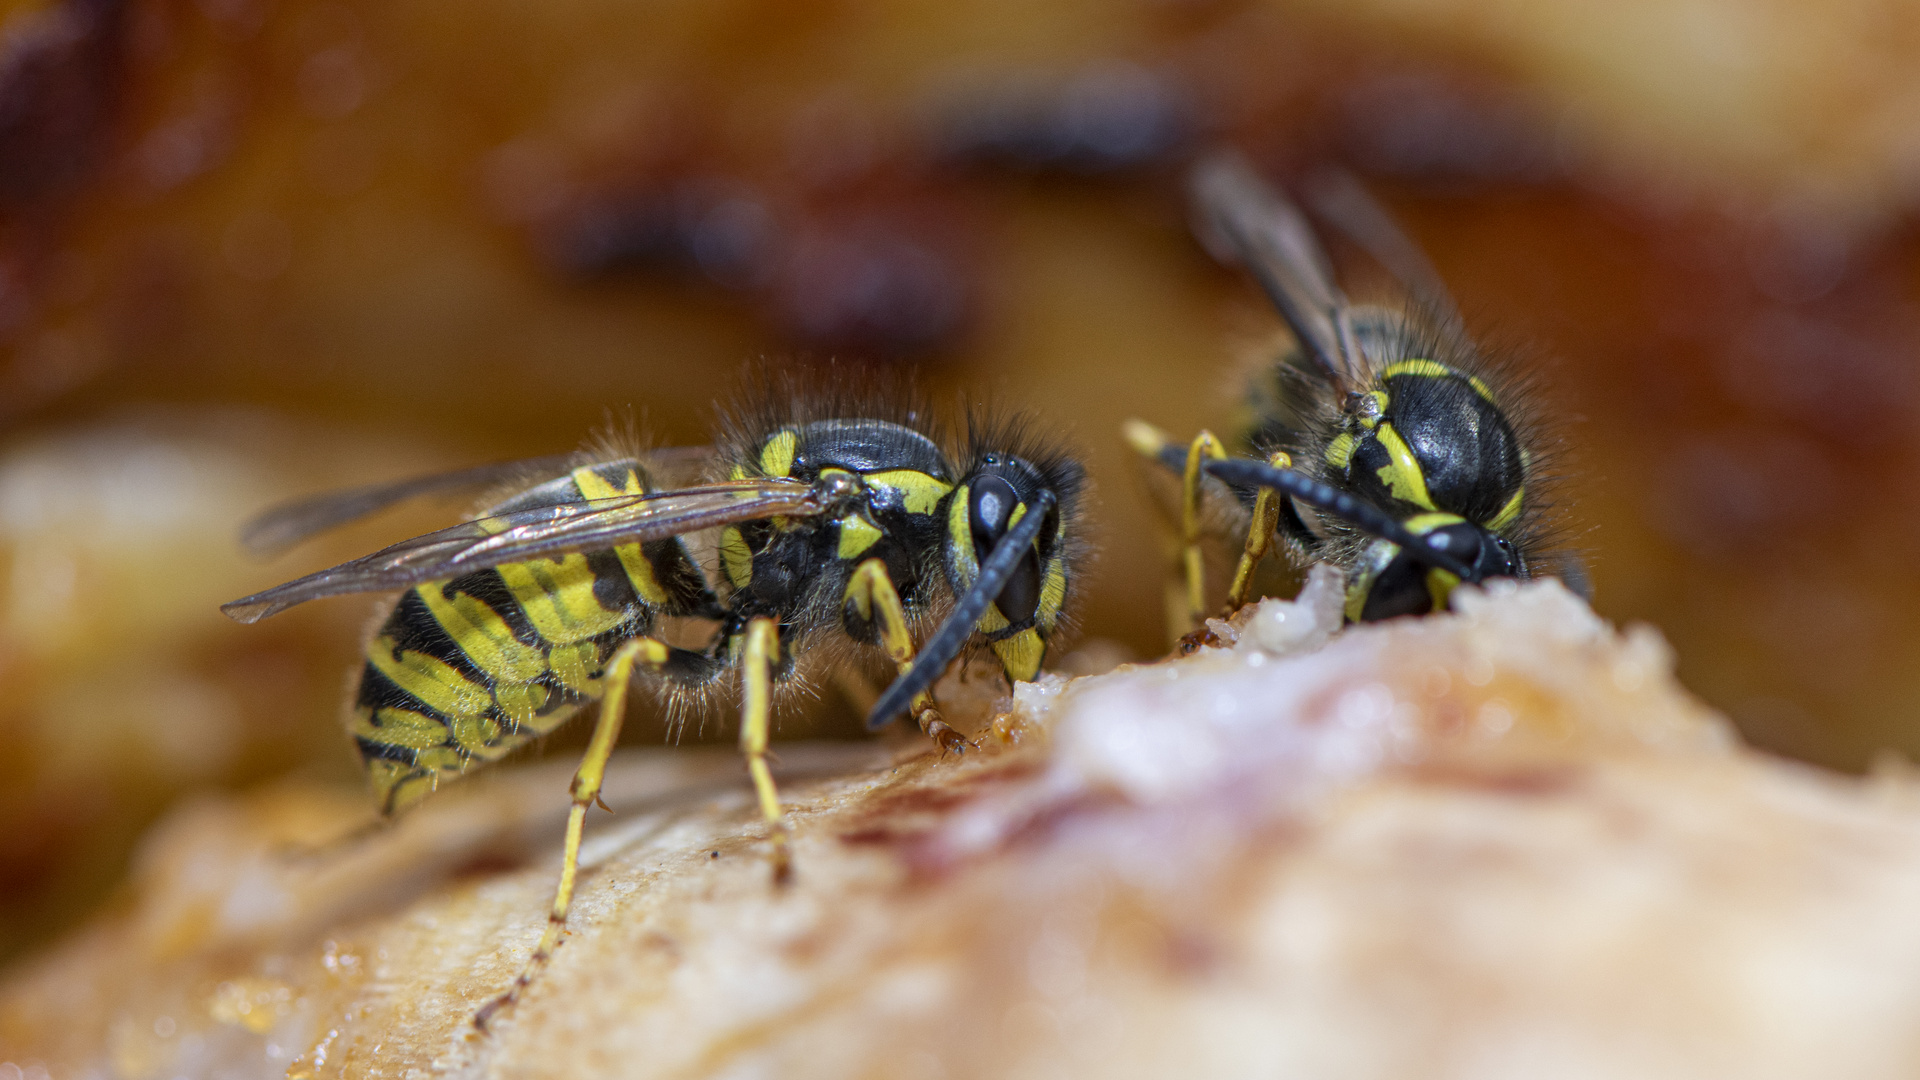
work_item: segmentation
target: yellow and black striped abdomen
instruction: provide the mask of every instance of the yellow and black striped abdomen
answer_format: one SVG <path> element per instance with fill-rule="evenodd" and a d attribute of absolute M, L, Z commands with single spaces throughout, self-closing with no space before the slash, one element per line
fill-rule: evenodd
<path fill-rule="evenodd" d="M 703 579 L 676 539 L 506 565 L 406 591 L 365 650 L 366 661 L 354 703 L 351 729 L 382 807 L 390 813 L 420 800 L 445 781 L 500 757 L 553 730 L 602 692 L 603 664 L 621 642 L 650 631 L 656 614 L 697 614 L 712 602 Z M 633 461 L 578 468 L 567 477 L 538 486 L 495 509 L 505 510 L 643 492 L 644 474 Z"/>

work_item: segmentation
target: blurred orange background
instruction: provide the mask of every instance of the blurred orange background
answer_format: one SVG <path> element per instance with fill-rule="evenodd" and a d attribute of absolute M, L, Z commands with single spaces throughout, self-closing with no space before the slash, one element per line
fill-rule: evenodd
<path fill-rule="evenodd" d="M 912 370 L 939 396 L 1031 408 L 1082 446 L 1099 490 L 1090 526 L 1102 554 L 1079 602 L 1083 632 L 1145 658 L 1161 649 L 1162 525 L 1116 429 L 1135 414 L 1177 433 L 1230 424 L 1237 371 L 1271 345 L 1277 324 L 1245 281 L 1211 263 L 1188 237 L 1178 178 L 1195 148 L 1232 142 L 1279 178 L 1334 162 L 1359 173 L 1431 254 L 1483 339 L 1518 352 L 1562 438 L 1560 493 L 1606 616 L 1658 625 L 1677 649 L 1683 679 L 1762 747 L 1851 769 L 1883 750 L 1920 751 L 1915 503 L 1920 326 L 1910 214 L 1920 190 L 1920 11 L 1889 3 L 1465 3 L 1460 0 L 1009 2 L 843 0 L 521 4 L 286 0 L 0 0 L 0 816 L 0 957 L 26 949 L 105 895 L 152 815 L 194 788 L 255 784 L 291 771 L 356 783 L 338 712 L 369 603 L 336 600 L 248 629 L 220 618 L 217 603 L 448 520 L 447 507 L 408 509 L 261 566 L 242 560 L 232 536 L 244 516 L 279 498 L 457 465 L 566 451 L 629 409 L 660 443 L 697 443 L 748 361 L 828 359 Z"/>

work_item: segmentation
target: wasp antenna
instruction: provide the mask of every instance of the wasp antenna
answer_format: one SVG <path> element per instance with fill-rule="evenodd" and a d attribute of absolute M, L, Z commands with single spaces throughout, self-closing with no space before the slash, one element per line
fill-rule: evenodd
<path fill-rule="evenodd" d="M 1448 553 L 1438 550 L 1380 509 L 1351 495 L 1293 470 L 1245 459 L 1226 459 L 1204 461 L 1201 468 L 1224 482 L 1245 487 L 1266 487 L 1278 490 L 1302 502 L 1334 515 L 1361 532 L 1398 545 L 1412 558 L 1453 575 L 1463 582 L 1476 583 L 1481 579 L 1471 567 Z"/>
<path fill-rule="evenodd" d="M 1052 492 L 1042 489 L 1018 522 L 1001 538 L 983 564 L 972 587 L 916 656 L 911 669 L 894 680 L 866 717 L 869 730 L 884 726 L 905 710 L 916 695 L 932 686 L 972 635 L 976 622 L 999 593 L 1027 547 L 1033 544 L 1057 500 Z"/>

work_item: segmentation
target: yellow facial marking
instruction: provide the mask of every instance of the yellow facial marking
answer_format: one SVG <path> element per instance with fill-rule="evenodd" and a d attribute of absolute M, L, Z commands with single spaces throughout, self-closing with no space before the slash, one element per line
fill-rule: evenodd
<path fill-rule="evenodd" d="M 978 577 L 979 569 L 973 549 L 969 519 L 969 508 L 970 494 L 968 485 L 961 485 L 954 493 L 950 506 L 948 517 L 949 544 L 959 568 L 964 585 L 970 585 Z"/>
<path fill-rule="evenodd" d="M 1346 470 L 1349 466 L 1356 443 L 1355 436 L 1349 432 L 1342 432 L 1329 443 L 1324 455 L 1326 463 L 1335 469 Z"/>
<path fill-rule="evenodd" d="M 1376 470 L 1376 474 L 1395 498 L 1431 510 L 1435 508 L 1426 487 L 1421 469 L 1405 442 L 1391 424 L 1383 423 L 1377 428 L 1375 433 L 1379 441 L 1389 454 L 1390 463 Z"/>
<path fill-rule="evenodd" d="M 1043 580 L 1035 621 L 1040 627 L 1051 630 L 1057 621 L 1064 606 L 1067 583 L 1065 560 L 1056 558 L 1050 561 Z"/>
<path fill-rule="evenodd" d="M 1426 581 L 1434 613 L 1448 610 L 1451 593 L 1460 583 L 1460 579 L 1451 573 L 1437 569 L 1429 569 L 1426 576 Z"/>
<path fill-rule="evenodd" d="M 784 477 L 790 474 L 797 447 L 798 433 L 791 430 L 782 430 L 768 439 L 760 451 L 760 467 L 767 476 Z"/>
<path fill-rule="evenodd" d="M 952 491 L 952 486 L 916 469 L 883 470 L 865 475 L 864 480 L 869 486 L 901 492 L 904 508 L 912 514 L 931 514 L 937 509 L 939 501 Z"/>
<path fill-rule="evenodd" d="M 993 634 L 1005 629 L 1012 624 L 999 609 L 997 603 L 987 605 L 976 625 L 976 631 L 985 634 Z"/>
<path fill-rule="evenodd" d="M 1520 512 L 1524 493 L 1524 486 L 1517 488 L 1507 502 L 1487 524 L 1488 530 L 1498 534 L 1513 524 Z"/>
<path fill-rule="evenodd" d="M 1038 676 L 1044 658 L 1046 646 L 1035 629 L 1030 628 L 1008 638 L 992 643 L 992 648 L 1001 661 L 1009 677 L 1017 682 L 1031 682 Z"/>
<path fill-rule="evenodd" d="M 858 558 L 884 536 L 881 530 L 857 515 L 850 515 L 839 520 L 839 538 L 837 552 L 838 558 L 848 560 Z"/>
<path fill-rule="evenodd" d="M 645 602 L 658 606 L 668 603 L 669 598 L 658 582 L 651 563 L 645 556 L 640 544 L 618 545 L 613 549 L 637 595 Z M 646 490 L 636 471 L 629 469 L 619 487 L 609 483 L 596 471 L 586 466 L 573 471 L 574 482 L 586 499 L 598 499 L 644 494 Z"/>

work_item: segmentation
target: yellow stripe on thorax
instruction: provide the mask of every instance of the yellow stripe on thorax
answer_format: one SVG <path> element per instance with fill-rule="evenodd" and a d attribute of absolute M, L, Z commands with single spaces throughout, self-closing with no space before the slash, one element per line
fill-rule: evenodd
<path fill-rule="evenodd" d="M 651 563 L 645 556 L 639 543 L 618 545 L 613 549 L 637 595 L 648 604 L 663 606 L 670 600 L 658 581 Z M 589 500 L 644 494 L 646 490 L 635 470 L 629 468 L 619 488 L 610 483 L 590 467 L 574 469 L 572 476 L 583 496 Z"/>
<path fill-rule="evenodd" d="M 912 514 L 931 514 L 936 510 L 941 499 L 953 490 L 952 486 L 926 473 L 910 469 L 895 469 L 866 474 L 862 477 L 868 485 L 901 492 L 904 508 Z"/>
<path fill-rule="evenodd" d="M 849 515 L 838 520 L 839 533 L 837 557 L 844 560 L 852 560 L 863 554 L 883 537 L 882 530 L 857 515 Z"/>
<path fill-rule="evenodd" d="M 1429 510 L 1436 509 L 1426 486 L 1421 468 L 1405 441 L 1390 423 L 1381 423 L 1375 430 L 1375 435 L 1390 457 L 1390 463 L 1377 469 L 1376 474 L 1395 498 Z"/>
<path fill-rule="evenodd" d="M 760 453 L 760 465 L 765 475 L 775 477 L 789 477 L 797 449 L 798 433 L 789 429 L 777 432 L 762 445 Z"/>
<path fill-rule="evenodd" d="M 1398 376 L 1412 376 L 1442 378 L 1458 378 L 1468 382 L 1483 399 L 1494 404 L 1494 397 L 1489 387 L 1478 377 L 1464 373 L 1435 361 L 1427 359 L 1409 359 L 1393 364 L 1379 374 L 1382 381 Z"/>
<path fill-rule="evenodd" d="M 721 530 L 719 547 L 724 569 L 730 584 L 736 589 L 746 589 L 751 583 L 753 554 L 746 543 L 740 529 L 735 526 L 727 526 Z"/>
<path fill-rule="evenodd" d="M 1329 466 L 1343 471 L 1347 469 L 1356 446 L 1356 437 L 1350 432 L 1342 432 L 1332 439 L 1325 450 L 1324 459 Z"/>
<path fill-rule="evenodd" d="M 1520 514 L 1524 493 L 1524 485 L 1516 488 L 1510 498 L 1486 525 L 1489 531 L 1499 533 L 1511 526 Z"/>

